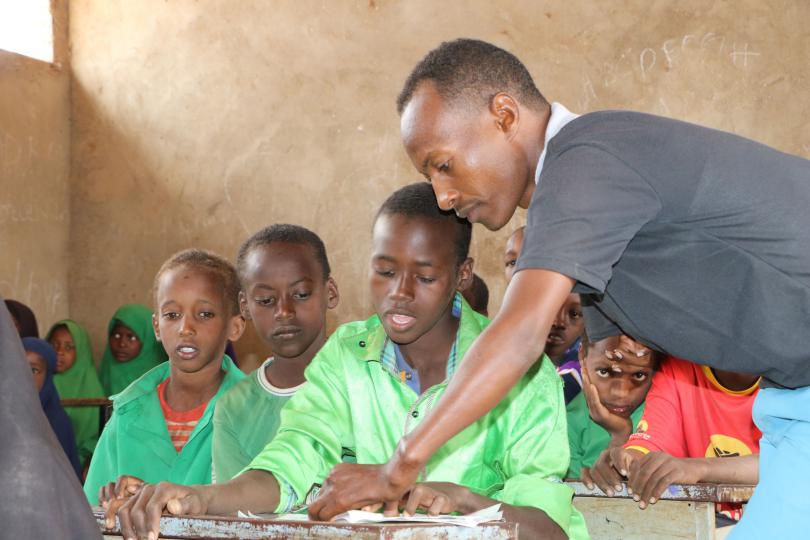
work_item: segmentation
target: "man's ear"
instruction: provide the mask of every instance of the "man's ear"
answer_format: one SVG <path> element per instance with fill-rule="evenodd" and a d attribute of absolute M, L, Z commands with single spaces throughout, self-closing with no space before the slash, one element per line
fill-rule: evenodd
<path fill-rule="evenodd" d="M 456 289 L 459 291 L 464 291 L 472 285 L 473 275 L 474 260 L 472 257 L 468 257 L 460 264 L 457 274 L 457 284 Z"/>
<path fill-rule="evenodd" d="M 520 120 L 520 112 L 518 103 L 512 96 L 504 92 L 500 92 L 491 98 L 489 108 L 490 114 L 494 117 L 497 128 L 510 140 L 517 134 Z"/>
<path fill-rule="evenodd" d="M 244 291 L 240 290 L 238 297 L 239 306 L 242 317 L 246 320 L 252 320 L 248 309 L 246 295 Z"/>
<path fill-rule="evenodd" d="M 152 313 L 152 324 L 154 333 L 157 341 L 160 342 L 161 340 L 158 317 L 156 313 Z"/>
<path fill-rule="evenodd" d="M 234 342 L 238 340 L 242 335 L 245 330 L 246 326 L 246 322 L 244 317 L 240 314 L 231 317 L 229 324 L 228 335 L 228 341 Z"/>
<path fill-rule="evenodd" d="M 337 284 L 335 280 L 331 277 L 329 277 L 326 282 L 327 308 L 330 309 L 334 309 L 338 305 L 340 296 Z"/>

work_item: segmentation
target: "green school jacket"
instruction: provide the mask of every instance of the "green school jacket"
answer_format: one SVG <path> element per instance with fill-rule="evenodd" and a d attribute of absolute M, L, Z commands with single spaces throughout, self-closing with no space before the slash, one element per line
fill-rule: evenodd
<path fill-rule="evenodd" d="M 343 325 L 333 334 L 306 370 L 307 382 L 284 407 L 281 414 L 281 425 L 275 437 L 247 468 L 270 471 L 280 483 L 280 502 L 277 511 L 282 512 L 304 502 L 311 489 L 320 484 L 344 454 L 356 454 L 356 463 L 383 464 L 389 459 L 402 435 L 414 429 L 435 405 L 446 389 L 447 381 L 427 389 L 419 396 L 400 380 L 393 360 L 380 361 L 386 335 L 377 315 L 366 320 Z M 589 538 L 583 518 L 572 505 L 572 490 L 561 481 L 569 462 L 565 411 L 561 381 L 551 361 L 544 356 L 494 410 L 455 437 L 439 450 L 426 467 L 425 480 L 453 482 L 465 486 L 478 493 L 511 504 L 540 508 L 573 539 Z M 456 347 L 459 360 L 488 323 L 486 318 L 476 313 L 464 301 L 457 337 Z"/>
<path fill-rule="evenodd" d="M 579 479 L 581 475 L 581 468 L 586 467 L 591 468 L 603 450 L 607 448 L 610 442 L 610 436 L 608 432 L 590 418 L 586 400 L 583 391 L 567 405 L 568 434 L 571 456 L 570 465 L 567 474 L 567 478 Z M 630 415 L 634 431 L 642 416 L 644 408 L 644 402 Z"/>
<path fill-rule="evenodd" d="M 98 505 L 98 492 L 100 487 L 124 474 L 138 477 L 149 483 L 167 481 L 187 485 L 211 482 L 211 448 L 213 411 L 219 397 L 245 376 L 226 354 L 221 362 L 225 375 L 217 393 L 209 402 L 203 415 L 192 432 L 188 441 L 180 453 L 176 451 L 171 441 L 156 389 L 170 374 L 168 361 L 155 367 L 134 382 L 121 393 L 111 397 L 113 401 L 113 414 L 103 431 L 95 451 L 84 487 L 84 491 L 91 505 Z"/>

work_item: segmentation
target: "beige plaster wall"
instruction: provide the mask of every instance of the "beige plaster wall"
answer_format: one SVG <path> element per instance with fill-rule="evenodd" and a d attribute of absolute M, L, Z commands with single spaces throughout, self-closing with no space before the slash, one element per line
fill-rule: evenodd
<path fill-rule="evenodd" d="M 291 0 L 258 1 L 206 0 L 72 0 L 70 13 L 73 61 L 70 313 L 89 325 L 98 344 L 108 317 L 121 302 L 147 300 L 154 271 L 171 252 L 190 246 L 203 246 L 233 257 L 240 242 L 251 232 L 271 222 L 294 222 L 313 228 L 324 237 L 343 296 L 332 323 L 365 317 L 370 311 L 365 282 L 371 220 L 376 207 L 393 188 L 418 179 L 401 148 L 394 99 L 414 62 L 442 40 L 463 36 L 482 38 L 508 48 L 524 60 L 544 94 L 578 112 L 609 108 L 627 108 L 670 116 L 740 133 L 792 153 L 810 156 L 809 102 L 807 89 L 810 85 L 810 4 L 802 0 L 779 1 L 627 0 L 612 2 L 573 1 Z M 473 254 L 492 292 L 491 313 L 497 309 L 504 289 L 500 258 L 505 237 L 523 218 L 522 212 L 506 230 L 493 234 L 476 226 Z M 242 350 L 256 347 L 248 340 Z"/>
<path fill-rule="evenodd" d="M 32 307 L 39 319 L 40 331 L 44 333 L 52 322 L 68 314 L 69 164 L 70 155 L 69 98 L 69 71 L 67 63 L 67 10 L 64 1 L 54 4 L 55 26 L 55 62 L 51 64 L 9 52 L 0 50 L 0 297 L 18 299 Z"/>

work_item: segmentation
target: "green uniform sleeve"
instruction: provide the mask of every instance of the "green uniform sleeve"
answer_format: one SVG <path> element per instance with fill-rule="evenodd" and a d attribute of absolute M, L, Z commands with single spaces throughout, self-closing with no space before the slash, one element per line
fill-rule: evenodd
<path fill-rule="evenodd" d="M 502 490 L 493 494 L 493 498 L 512 505 L 535 507 L 545 512 L 570 538 L 582 538 L 579 534 L 572 534 L 571 526 L 579 517 L 572 504 L 573 490 L 561 481 L 569 465 L 569 449 L 567 437 L 567 424 L 561 382 L 548 361 L 544 361 L 549 364 L 533 374 L 524 386 L 513 390 L 518 392 L 510 406 L 515 409 L 507 415 L 513 420 L 504 448 L 503 471 L 506 478 Z"/>
<path fill-rule="evenodd" d="M 568 437 L 570 453 L 570 464 L 566 476 L 568 478 L 579 479 L 581 475 L 581 470 L 584 466 L 585 450 L 583 446 L 584 424 L 582 415 L 585 414 L 585 421 L 589 420 L 586 403 L 585 405 L 584 391 L 579 393 L 569 404 L 567 408 Z"/>
<path fill-rule="evenodd" d="M 114 413 L 105 426 L 101 436 L 98 440 L 90 465 L 87 477 L 83 488 L 90 505 L 98 505 L 98 497 L 99 489 L 106 484 L 117 479 L 119 475 L 119 469 L 117 443 L 118 415 Z"/>
<path fill-rule="evenodd" d="M 259 469 L 271 472 L 280 484 L 280 500 L 277 511 L 284 511 L 294 504 L 302 504 L 313 485 L 321 483 L 336 464 L 340 463 L 343 447 L 353 449 L 351 422 L 352 418 L 342 362 L 356 361 L 352 358 L 343 358 L 341 344 L 335 335 L 315 357 L 305 373 L 308 382 L 282 409 L 280 427 L 275 437 L 249 465 L 247 469 Z"/>
<path fill-rule="evenodd" d="M 237 427 L 230 413 L 228 406 L 229 402 L 220 400 L 215 408 L 213 420 L 212 455 L 212 479 L 214 483 L 225 483 L 237 475 L 250 463 L 254 456 L 249 455 L 240 443 L 237 434 Z M 246 419 L 242 419 L 243 424 Z"/>

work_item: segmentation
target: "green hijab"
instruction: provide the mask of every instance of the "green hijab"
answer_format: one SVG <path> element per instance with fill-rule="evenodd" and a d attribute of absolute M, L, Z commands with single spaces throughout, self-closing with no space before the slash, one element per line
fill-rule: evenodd
<path fill-rule="evenodd" d="M 127 362 L 119 362 L 112 354 L 108 340 L 100 367 L 100 375 L 103 386 L 108 395 L 117 394 L 154 367 L 168 359 L 167 355 L 161 343 L 156 340 L 152 323 L 152 311 L 146 306 L 139 304 L 127 304 L 122 306 L 117 310 L 108 324 L 107 335 L 109 337 L 117 323 L 123 324 L 137 335 L 142 344 L 141 350 L 138 356 Z"/>
<path fill-rule="evenodd" d="M 105 396 L 94 366 L 90 341 L 87 331 L 72 320 L 67 319 L 56 322 L 46 335 L 49 342 L 53 331 L 60 326 L 65 326 L 71 334 L 76 350 L 76 359 L 74 365 L 66 371 L 54 375 L 53 380 L 61 399 L 92 398 L 101 398 Z M 99 407 L 64 407 L 72 423 L 76 441 L 80 462 L 84 463 L 92 454 L 99 436 Z"/>

